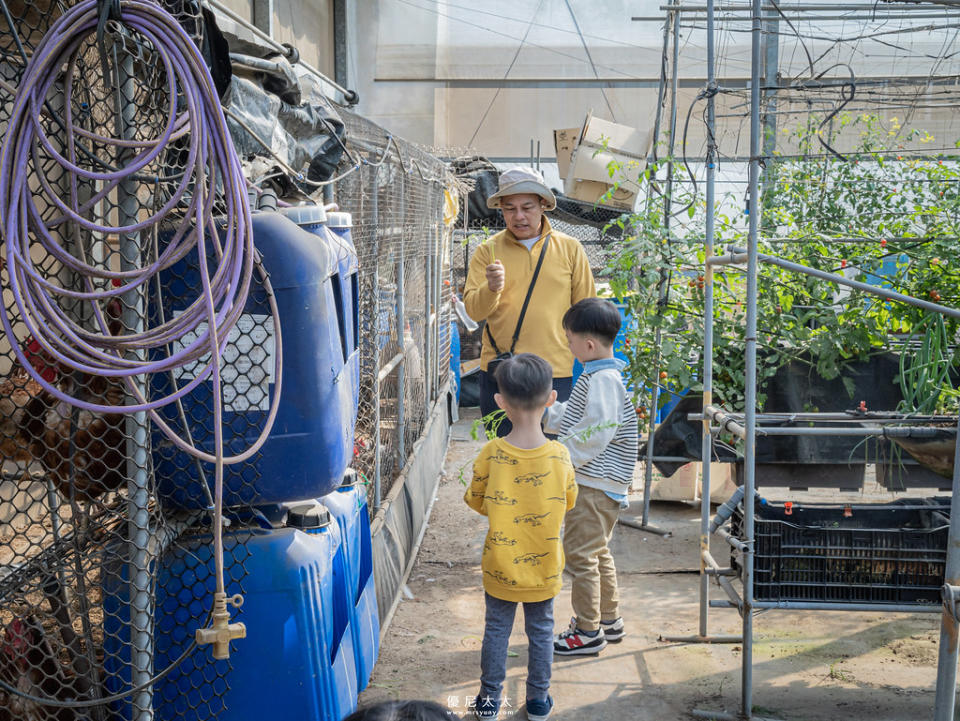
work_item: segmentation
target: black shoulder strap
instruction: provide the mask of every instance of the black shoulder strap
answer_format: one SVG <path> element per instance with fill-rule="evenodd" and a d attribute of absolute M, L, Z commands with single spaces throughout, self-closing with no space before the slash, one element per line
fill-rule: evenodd
<path fill-rule="evenodd" d="M 510 348 L 510 354 L 513 354 L 519 337 L 527 308 L 547 251 L 548 244 L 550 239 L 550 233 L 548 233 L 544 239 L 543 245 L 529 286 L 517 321 Z M 489 324 L 486 324 L 485 328 L 487 336 L 497 356 L 502 354 L 489 329 Z"/>

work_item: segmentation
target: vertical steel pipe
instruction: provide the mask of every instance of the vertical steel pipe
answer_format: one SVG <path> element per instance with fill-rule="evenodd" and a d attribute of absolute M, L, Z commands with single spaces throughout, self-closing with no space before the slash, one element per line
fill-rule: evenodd
<path fill-rule="evenodd" d="M 373 299 L 373 309 L 371 315 L 371 333 L 373 337 L 374 353 L 372 380 L 373 384 L 372 401 L 373 405 L 374 487 L 373 510 L 377 510 L 381 507 L 382 497 L 381 479 L 382 473 L 382 446 L 380 409 L 382 385 L 379 378 L 380 368 L 380 323 L 381 301 L 379 268 L 380 256 L 380 242 L 376 235 L 380 232 L 379 215 L 379 191 L 378 184 L 379 166 L 375 166 L 373 174 L 370 221 L 370 229 L 375 250 L 372 260 L 374 270 L 372 287 Z M 361 178 L 364 173 L 361 169 Z"/>
<path fill-rule="evenodd" d="M 714 1 L 707 0 L 707 93 L 706 219 L 704 249 L 705 260 L 704 283 L 704 346 L 702 362 L 703 408 L 712 404 L 713 368 L 713 326 L 714 318 L 713 295 L 714 268 L 707 261 L 713 254 L 715 230 L 715 191 L 716 169 L 715 120 L 715 84 Z M 703 556 L 710 551 L 710 512 L 712 441 L 709 420 L 705 418 L 702 423 L 701 467 L 702 471 L 700 545 L 701 553 L 699 634 L 704 637 L 708 634 L 709 581 Z"/>
<path fill-rule="evenodd" d="M 760 83 L 762 18 L 761 0 L 752 0 L 753 11 L 752 16 L 749 194 L 748 254 L 746 300 L 747 311 L 745 335 L 745 394 L 744 485 L 744 539 L 747 545 L 743 555 L 743 593 L 742 696 L 741 715 L 750 719 L 752 708 L 752 680 L 754 565 L 754 520 L 756 421 L 756 360 L 758 241 L 760 208 L 759 191 L 761 123 L 760 118 Z"/>
<path fill-rule="evenodd" d="M 423 316 L 423 368 L 422 373 L 424 388 L 425 403 L 428 407 L 432 397 L 433 334 L 434 327 L 431 321 L 431 311 L 433 288 L 433 218 L 421 218 L 420 222 L 424 224 L 423 231 L 427 246 L 424 261 L 424 293 Z M 433 188 L 427 190 L 428 200 L 433 200 Z"/>
<path fill-rule="evenodd" d="M 391 244 L 396 244 L 398 257 L 396 259 L 396 319 L 400 358 L 397 368 L 397 426 L 396 430 L 397 456 L 400 460 L 401 468 L 405 461 L 406 407 L 406 362 L 407 358 L 406 335 L 406 284 L 405 269 L 406 257 L 405 248 L 406 226 L 406 205 L 405 198 L 406 186 L 404 174 L 399 172 L 400 220 L 399 224 L 400 236 L 396 238 L 396 228 L 391 228 Z"/>
<path fill-rule="evenodd" d="M 953 721 L 955 708 L 958 655 L 958 632 L 960 632 L 956 617 L 956 609 L 951 598 L 945 598 L 941 621 L 934 715 L 934 721 Z M 951 508 L 944 583 L 948 586 L 960 586 L 960 510 L 957 500 L 960 495 L 960 421 L 958 427 L 952 485 Z"/>
<path fill-rule="evenodd" d="M 127 435 L 128 531 L 130 546 L 128 578 L 130 587 L 131 686 L 135 687 L 148 684 L 153 675 L 154 640 L 150 564 L 150 500 L 147 413 L 140 412 L 128 415 L 125 422 Z M 121 60 L 115 49 L 112 55 L 117 66 L 118 94 L 118 137 L 132 139 L 136 136 L 135 73 L 133 56 L 124 48 Z M 139 333 L 144 331 L 146 306 L 143 292 L 136 288 L 122 297 L 122 322 L 127 333 Z M 137 181 L 131 177 L 118 185 L 117 193 L 118 225 L 131 225 L 137 223 L 140 206 L 137 194 Z M 126 234 L 119 237 L 120 270 L 136 269 L 142 266 L 140 233 Z M 152 686 L 148 686 L 131 697 L 131 721 L 150 721 L 154 718 Z M 122 150 L 118 157 L 118 167 L 124 167 L 130 158 L 130 150 Z M 140 384 L 139 392 L 145 395 L 148 391 L 142 376 L 134 382 Z M 144 351 L 138 351 L 138 360 L 143 361 Z"/>
<path fill-rule="evenodd" d="M 673 183 L 673 157 L 677 122 L 679 41 L 679 19 L 672 11 L 669 16 L 672 27 L 673 53 L 672 58 L 671 101 L 670 128 L 668 142 L 668 154 L 667 175 L 664 199 L 664 233 L 669 235 L 671 222 Z M 656 417 L 659 403 L 660 365 L 659 350 L 662 330 L 658 327 L 655 332 L 655 357 L 651 382 L 651 399 L 648 417 L 649 428 L 647 438 L 644 483 L 642 526 L 648 526 L 650 504 L 656 424 Z M 658 303 L 662 305 L 666 298 L 668 281 L 667 272 L 664 267 L 661 271 L 658 298 Z"/>

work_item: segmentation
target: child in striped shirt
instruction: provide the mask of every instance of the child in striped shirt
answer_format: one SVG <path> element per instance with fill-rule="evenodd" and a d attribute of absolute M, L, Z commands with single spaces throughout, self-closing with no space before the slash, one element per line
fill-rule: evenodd
<path fill-rule="evenodd" d="M 638 451 L 638 425 L 635 411 L 620 372 L 626 363 L 613 356 L 613 346 L 621 325 L 620 313 L 612 302 L 598 298 L 587 298 L 573 305 L 564 315 L 563 324 L 571 351 L 584 367 L 568 401 L 545 408 L 544 430 L 556 432 L 569 451 L 578 486 L 578 502 L 566 515 L 563 545 L 567 569 L 573 577 L 571 598 L 574 614 L 569 627 L 555 638 L 554 653 L 558 655 L 596 655 L 610 642 L 619 642 L 625 634 L 624 624 L 619 612 L 619 598 L 615 564 L 608 545 L 621 508 L 626 507 Z"/>

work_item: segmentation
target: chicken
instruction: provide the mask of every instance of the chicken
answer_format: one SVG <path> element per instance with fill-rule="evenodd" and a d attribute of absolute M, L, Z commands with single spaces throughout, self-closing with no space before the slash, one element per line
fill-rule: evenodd
<path fill-rule="evenodd" d="M 25 409 L 26 422 L 23 429 L 29 441 L 30 455 L 41 463 L 50 474 L 55 485 L 64 497 L 89 501 L 108 491 L 116 490 L 124 484 L 126 462 L 124 428 L 125 415 L 119 414 L 101 414 L 73 407 L 44 392 L 32 399 Z M 111 405 L 122 405 L 124 392 L 119 382 L 94 376 L 78 384 L 79 391 L 70 391 L 72 395 L 88 402 Z M 72 380 L 65 385 L 74 386 Z"/>
<path fill-rule="evenodd" d="M 40 624 L 34 616 L 14 617 L 4 630 L 0 643 L 0 680 L 23 693 L 43 698 L 64 698 L 74 692 L 66 681 L 59 661 L 52 651 Z M 74 710 L 41 705 L 0 688 L 0 721 L 75 721 L 78 717 Z"/>
<path fill-rule="evenodd" d="M 27 407 L 31 401 L 45 393 L 40 384 L 30 378 L 21 368 L 19 372 L 0 381 L 0 458 L 5 461 L 14 461 L 20 463 L 29 463 L 33 458 L 23 433 L 27 420 L 25 416 Z"/>
<path fill-rule="evenodd" d="M 28 375 L 22 366 L 16 365 L 10 376 L 0 381 L 0 458 L 26 465 L 39 460 L 64 498 L 88 501 L 122 486 L 125 480 L 124 415 L 95 413 L 70 406 L 56 398 Z M 24 345 L 24 350 L 31 365 L 47 382 L 56 384 L 67 394 L 85 401 L 105 405 L 123 405 L 125 391 L 119 382 L 108 378 L 70 375 L 33 340 L 28 338 Z"/>

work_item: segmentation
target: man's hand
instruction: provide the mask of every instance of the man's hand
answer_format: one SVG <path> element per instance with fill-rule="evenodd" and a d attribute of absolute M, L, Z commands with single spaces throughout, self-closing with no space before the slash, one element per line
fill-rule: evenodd
<path fill-rule="evenodd" d="M 488 287 L 491 292 L 497 293 L 503 290 L 505 283 L 505 270 L 502 264 L 499 260 L 495 260 L 494 262 L 486 266 L 485 270 Z"/>

